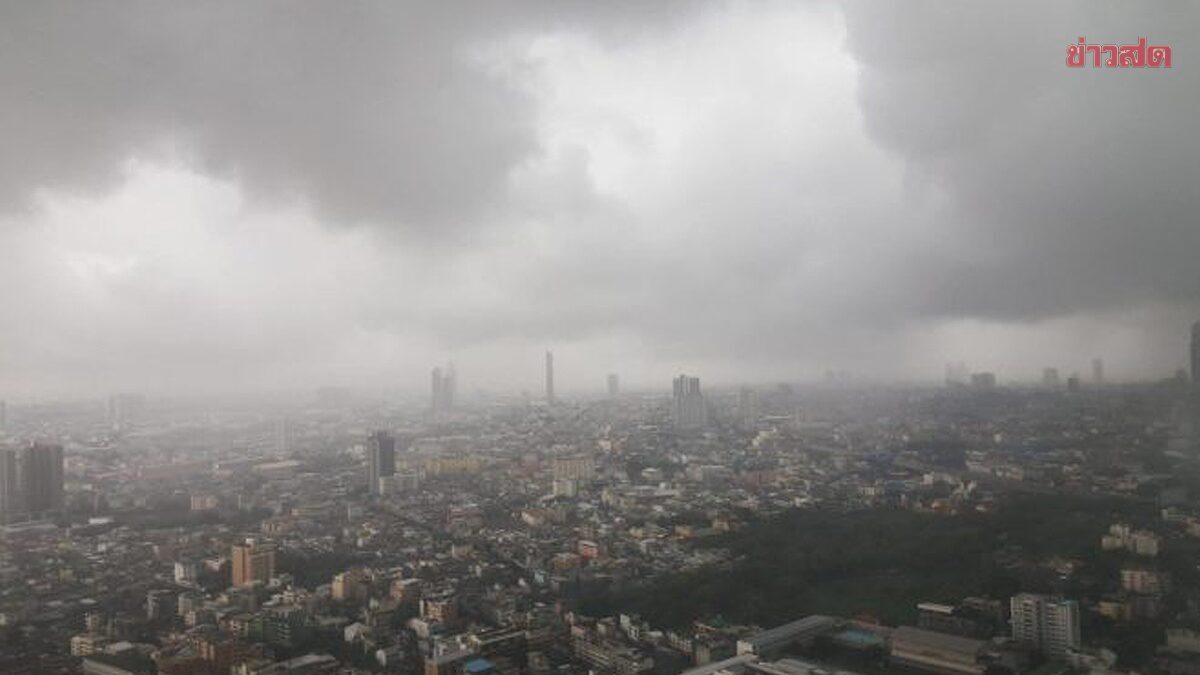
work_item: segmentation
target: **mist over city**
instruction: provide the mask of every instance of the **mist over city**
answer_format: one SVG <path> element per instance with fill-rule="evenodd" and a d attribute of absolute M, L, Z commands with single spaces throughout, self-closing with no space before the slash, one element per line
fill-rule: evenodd
<path fill-rule="evenodd" d="M 461 675 L 1196 675 L 1200 670 L 1200 80 L 1192 49 L 1200 35 L 1200 6 L 1184 2 L 557 1 L 26 2 L 0 1 L 0 674 L 208 675 L 411 673 Z"/>

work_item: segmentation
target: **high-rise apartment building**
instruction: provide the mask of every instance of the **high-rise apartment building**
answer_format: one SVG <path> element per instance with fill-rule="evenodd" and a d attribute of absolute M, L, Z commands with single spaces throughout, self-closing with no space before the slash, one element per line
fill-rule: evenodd
<path fill-rule="evenodd" d="M 1030 643 L 1052 658 L 1063 658 L 1069 650 L 1080 648 L 1081 643 L 1079 611 L 1077 602 L 1051 596 L 1024 593 L 1013 597 L 1010 602 L 1012 634 L 1014 639 Z"/>
<path fill-rule="evenodd" d="M 1190 349 L 1190 372 L 1192 382 L 1200 387 L 1200 321 L 1196 321 L 1192 327 Z"/>
<path fill-rule="evenodd" d="M 381 478 L 392 477 L 395 473 L 395 438 L 386 431 L 376 431 L 368 438 L 367 451 L 369 493 L 376 496 L 381 494 Z"/>
<path fill-rule="evenodd" d="M 237 586 L 244 586 L 259 582 L 267 583 L 275 574 L 275 551 L 272 546 L 261 544 L 251 539 L 242 544 L 235 544 L 232 548 L 232 585 Z"/>
<path fill-rule="evenodd" d="M 744 387 L 739 390 L 738 407 L 737 413 L 739 425 L 745 429 L 750 429 L 754 427 L 758 419 L 758 392 L 750 388 Z"/>
<path fill-rule="evenodd" d="M 554 377 L 554 360 L 552 351 L 547 351 L 545 355 L 545 397 L 548 404 L 555 404 Z"/>
<path fill-rule="evenodd" d="M 107 420 L 111 428 L 115 431 L 125 431 L 131 422 L 135 420 L 145 407 L 146 401 L 145 397 L 139 394 L 127 393 L 117 393 L 109 396 L 107 404 Z"/>
<path fill-rule="evenodd" d="M 453 364 L 451 362 L 444 371 L 441 367 L 434 367 L 431 372 L 430 408 L 435 415 L 449 410 L 453 407 L 456 391 L 456 372 Z"/>
<path fill-rule="evenodd" d="M 973 388 L 980 389 L 990 389 L 995 388 L 997 381 L 996 375 L 991 372 L 979 372 L 970 374 L 970 383 Z"/>
<path fill-rule="evenodd" d="M 62 510 L 64 503 L 63 478 L 63 450 L 61 445 L 34 443 L 21 450 L 18 461 L 19 488 L 23 498 L 24 511 L 35 516 Z"/>
<path fill-rule="evenodd" d="M 275 444 L 276 452 L 281 455 L 285 455 L 291 452 L 293 443 L 295 439 L 295 425 L 291 419 L 284 417 L 276 420 L 274 429 L 275 435 Z"/>
<path fill-rule="evenodd" d="M 435 414 L 441 411 L 444 403 L 444 379 L 441 367 L 434 367 L 431 372 L 431 380 L 430 384 L 431 388 L 430 396 L 431 400 L 431 409 Z"/>
<path fill-rule="evenodd" d="M 700 389 L 700 379 L 682 374 L 673 381 L 672 421 L 678 429 L 698 429 L 707 426 L 707 409 L 705 401 Z"/>
<path fill-rule="evenodd" d="M 0 524 L 4 523 L 19 510 L 17 464 L 16 452 L 11 449 L 0 448 Z"/>
<path fill-rule="evenodd" d="M 1057 368 L 1049 367 L 1043 368 L 1042 382 L 1043 386 L 1050 388 L 1056 388 L 1060 386 L 1060 376 Z"/>

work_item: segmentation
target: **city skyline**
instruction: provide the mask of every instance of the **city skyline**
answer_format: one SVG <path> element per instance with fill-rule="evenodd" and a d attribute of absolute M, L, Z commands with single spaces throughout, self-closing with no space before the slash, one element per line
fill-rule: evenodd
<path fill-rule="evenodd" d="M 0 674 L 27 675 L 1197 675 L 1200 669 L 1200 122 L 1200 3 L 1158 1 L 580 0 L 334 0 L 17 2 L 0 3 L 0 643 Z"/>

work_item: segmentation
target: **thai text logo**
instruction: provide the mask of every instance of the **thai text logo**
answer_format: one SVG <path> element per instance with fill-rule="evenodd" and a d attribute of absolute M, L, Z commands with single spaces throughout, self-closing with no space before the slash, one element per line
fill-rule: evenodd
<path fill-rule="evenodd" d="M 1067 49 L 1066 66 L 1074 68 L 1081 68 L 1089 65 L 1096 67 L 1145 68 L 1172 67 L 1172 56 L 1171 47 L 1164 45 L 1147 45 L 1147 38 L 1139 38 L 1137 44 L 1125 45 L 1106 44 L 1102 45 L 1086 43 L 1086 38 L 1081 36 L 1076 44 L 1069 45 Z"/>

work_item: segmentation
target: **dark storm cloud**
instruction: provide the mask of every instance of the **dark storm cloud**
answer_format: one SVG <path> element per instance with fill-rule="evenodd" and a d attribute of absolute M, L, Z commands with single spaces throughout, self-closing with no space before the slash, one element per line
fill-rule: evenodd
<path fill-rule="evenodd" d="M 564 369 L 599 385 L 605 373 L 634 361 L 652 383 L 681 368 L 718 378 L 782 378 L 844 367 L 891 375 L 940 374 L 940 359 L 966 358 L 1034 369 L 1080 350 L 1109 355 L 1112 373 L 1156 373 L 1175 368 L 1174 336 L 1184 334 L 1200 293 L 1195 114 L 1199 87 L 1189 51 L 1197 30 L 1193 6 L 900 4 L 749 2 L 647 3 L 631 2 L 326 3 L 11 3 L 0 13 L 0 280 L 10 292 L 0 323 L 0 373 L 7 382 L 61 387 L 306 386 L 317 380 L 424 384 L 429 365 L 452 358 L 474 382 L 500 387 L 535 385 L 542 349 L 554 345 Z M 1132 42 L 1142 35 L 1176 48 L 1171 71 L 1067 70 L 1064 47 L 1081 34 L 1095 41 Z"/>
<path fill-rule="evenodd" d="M 31 192 L 40 188 L 110 188 L 120 179 L 119 166 L 127 158 L 172 155 L 217 176 L 235 179 L 251 197 L 304 202 L 331 224 L 376 223 L 410 232 L 461 228 L 485 219 L 487 209 L 503 202 L 506 176 L 515 164 L 538 151 L 529 97 L 486 73 L 472 54 L 481 44 L 515 33 L 578 26 L 611 39 L 670 20 L 674 4 L 608 3 L 492 3 L 256 2 L 250 3 L 42 2 L 5 4 L 0 25 L 0 86 L 6 103 L 0 110 L 0 207 L 27 205 Z"/>
<path fill-rule="evenodd" d="M 869 134 L 907 163 L 911 180 L 944 192 L 950 203 L 938 216 L 942 235 L 925 253 L 903 262 L 923 270 L 912 286 L 920 300 L 913 309 L 925 315 L 1026 320 L 1152 302 L 1196 303 L 1200 293 L 1195 255 L 1200 249 L 1200 193 L 1196 191 L 1200 153 L 1196 119 L 1200 106 L 1200 63 L 1194 58 L 1200 29 L 1200 8 L 1191 3 L 905 3 L 852 3 L 847 12 L 848 46 L 861 65 L 859 98 Z M 1173 69 L 1072 69 L 1065 67 L 1066 47 L 1082 35 L 1091 43 L 1130 44 L 1142 37 L 1174 48 Z"/>

